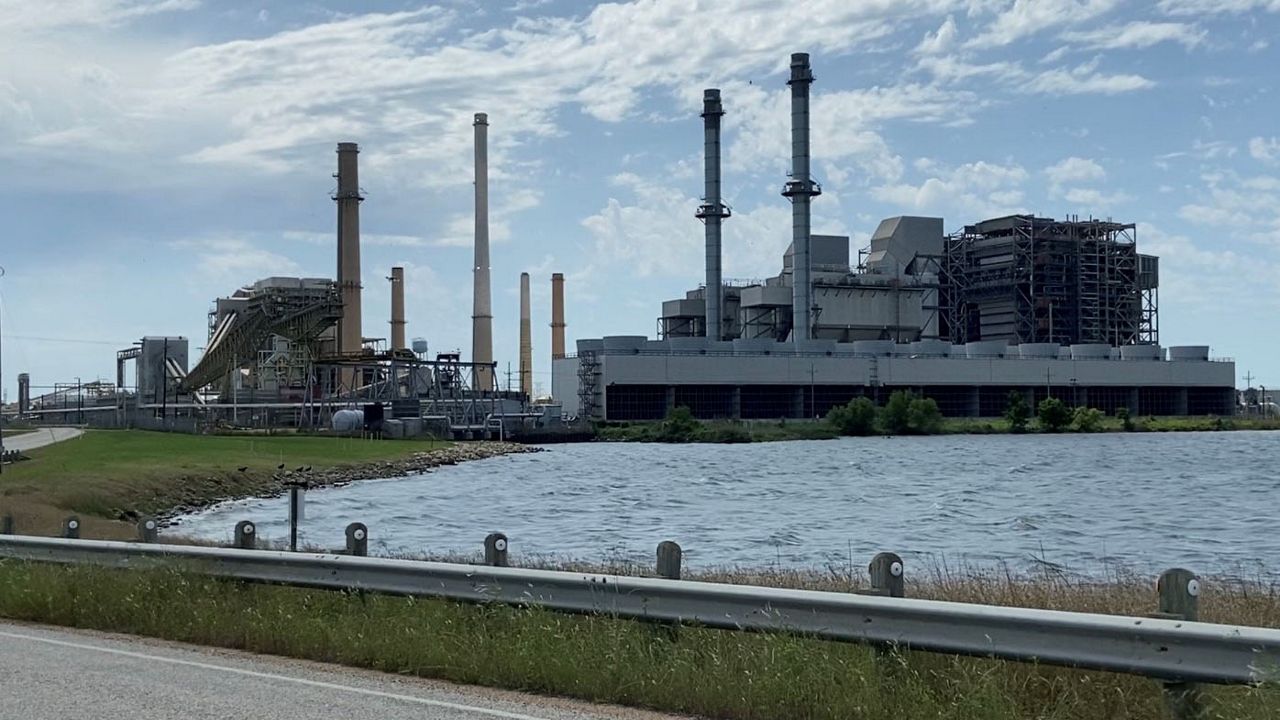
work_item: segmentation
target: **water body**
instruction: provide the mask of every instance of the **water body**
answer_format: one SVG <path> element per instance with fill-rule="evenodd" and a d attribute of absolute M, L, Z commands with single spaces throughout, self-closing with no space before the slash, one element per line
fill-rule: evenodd
<path fill-rule="evenodd" d="M 622 557 L 649 561 L 659 540 L 672 539 L 684 546 L 688 565 L 804 568 L 861 567 L 881 549 L 950 564 L 1008 564 L 1022 571 L 1047 561 L 1090 576 L 1120 567 L 1149 571 L 1182 564 L 1198 571 L 1271 575 L 1280 569 L 1280 535 L 1274 528 L 1280 509 L 1280 476 L 1275 465 L 1280 433 L 1226 432 L 1222 433 L 899 437 L 736 445 L 670 445 L 603 443 L 551 446 L 548 451 L 466 463 L 408 477 L 369 481 L 308 492 L 303 539 L 326 546 L 340 547 L 347 522 L 366 522 L 373 546 L 387 551 L 475 553 L 487 533 L 500 530 L 510 536 L 512 552 L 600 561 Z M 287 538 L 286 500 L 276 498 L 234 501 L 182 520 L 176 531 L 225 542 L 237 520 L 255 520 L 261 538 Z"/>

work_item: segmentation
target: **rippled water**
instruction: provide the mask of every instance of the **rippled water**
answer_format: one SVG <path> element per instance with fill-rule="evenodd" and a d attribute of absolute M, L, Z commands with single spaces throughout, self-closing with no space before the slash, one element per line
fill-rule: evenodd
<path fill-rule="evenodd" d="M 400 551 L 476 552 L 488 532 L 499 530 L 511 537 L 511 551 L 587 559 L 650 558 L 658 541 L 672 538 L 684 547 L 688 564 L 793 567 L 860 566 L 881 549 L 957 563 L 1007 562 L 1020 569 L 1044 560 L 1094 575 L 1114 566 L 1156 568 L 1182 564 L 1200 571 L 1265 572 L 1280 570 L 1280 533 L 1275 532 L 1280 500 L 1280 474 L 1275 470 L 1280 433 L 1221 433 L 902 437 L 737 445 L 584 444 L 552 446 L 545 452 L 467 463 L 409 477 L 369 481 L 308 492 L 305 541 L 340 547 L 347 522 L 366 522 L 373 546 Z M 256 520 L 261 538 L 287 537 L 285 499 L 235 501 L 182 520 L 178 532 L 227 541 L 236 520 Z"/>

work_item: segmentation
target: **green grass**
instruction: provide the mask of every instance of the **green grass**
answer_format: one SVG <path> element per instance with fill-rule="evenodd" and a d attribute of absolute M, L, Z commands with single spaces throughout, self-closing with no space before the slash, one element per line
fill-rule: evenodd
<path fill-rule="evenodd" d="M 288 469 L 309 465 L 316 470 L 407 458 L 415 453 L 446 446 L 438 441 L 383 441 L 311 436 L 204 436 L 129 430 L 125 431 L 88 431 L 84 436 L 29 452 L 31 460 L 7 466 L 0 478 L 0 510 L 13 512 L 26 533 L 54 532 L 69 511 L 85 515 L 85 532 L 114 537 L 131 531 L 130 526 L 111 522 L 132 513 L 159 514 L 183 504 L 198 503 L 221 497 L 248 496 L 267 491 L 275 484 L 272 477 L 281 463 Z"/>
<path fill-rule="evenodd" d="M 255 585 L 205 578 L 170 569 L 124 571 L 0 561 L 0 617 L 112 631 L 345 664 L 383 671 L 737 720 L 876 718 L 975 720 L 1053 719 L 1058 720 L 1165 718 L 1158 684 L 1143 678 L 968 658 L 908 652 L 879 657 L 869 648 L 801 637 L 739 633 L 684 627 L 677 631 L 604 617 L 559 615 L 545 611 L 492 606 L 467 606 L 442 601 Z M 1274 686 L 1210 688 L 1211 718 L 1250 720 L 1280 716 L 1280 694 Z"/>

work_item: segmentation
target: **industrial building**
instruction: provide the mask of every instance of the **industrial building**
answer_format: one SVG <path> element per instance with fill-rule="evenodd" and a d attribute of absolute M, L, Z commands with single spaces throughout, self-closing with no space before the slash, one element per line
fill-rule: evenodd
<path fill-rule="evenodd" d="M 778 274 L 761 282 L 726 282 L 721 276 L 721 225 L 731 217 L 720 196 L 720 120 L 724 113 L 718 89 L 704 92 L 704 201 L 695 215 L 705 223 L 706 284 L 662 305 L 656 337 L 618 336 L 577 340 L 577 353 L 553 358 L 553 393 L 568 414 L 602 420 L 653 420 L 682 405 L 701 418 L 814 418 L 861 395 L 881 400 L 899 388 L 935 399 L 944 415 L 993 417 L 1004 411 L 1010 391 L 1021 391 L 1033 405 L 1047 396 L 1113 413 L 1122 407 L 1137 415 L 1231 414 L 1235 409 L 1234 362 L 1211 360 L 1208 346 L 1160 347 L 1158 332 L 1158 258 L 1138 253 L 1135 225 L 1092 219 L 1053 219 L 1024 215 L 990 219 L 946 235 L 943 218 L 893 217 L 881 222 L 855 260 L 847 237 L 810 234 L 811 202 L 822 190 L 810 175 L 808 99 L 813 77 L 806 53 L 791 58 L 792 169 L 781 193 L 792 203 L 793 233 Z"/>

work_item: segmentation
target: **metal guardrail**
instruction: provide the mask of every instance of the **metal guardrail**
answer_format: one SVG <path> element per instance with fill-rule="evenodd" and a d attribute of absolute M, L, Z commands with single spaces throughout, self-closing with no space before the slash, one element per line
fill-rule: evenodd
<path fill-rule="evenodd" d="M 177 563 L 186 570 L 219 577 L 316 588 L 351 589 L 479 603 L 500 603 L 667 623 L 689 623 L 718 629 L 801 634 L 823 639 L 898 646 L 922 650 L 1135 674 L 1174 683 L 1250 684 L 1273 678 L 1280 665 L 1280 630 L 1193 622 L 1171 617 L 1131 617 L 967 604 L 887 596 L 902 593 L 902 562 L 887 552 L 872 563 L 873 584 L 882 595 L 863 595 L 506 567 L 507 537 L 495 533 L 486 540 L 486 560 L 495 566 L 440 563 L 341 555 L 17 536 L 0 536 L 0 558 L 55 563 L 80 563 L 121 568 L 147 567 Z M 1161 577 L 1161 610 L 1194 616 L 1200 582 L 1186 570 L 1172 570 Z M 679 548 L 672 543 L 659 547 L 659 567 L 667 563 L 666 577 L 679 577 Z M 348 528 L 348 549 L 354 537 L 367 543 L 363 525 Z M 252 543 L 253 525 L 242 522 L 236 529 Z"/>

